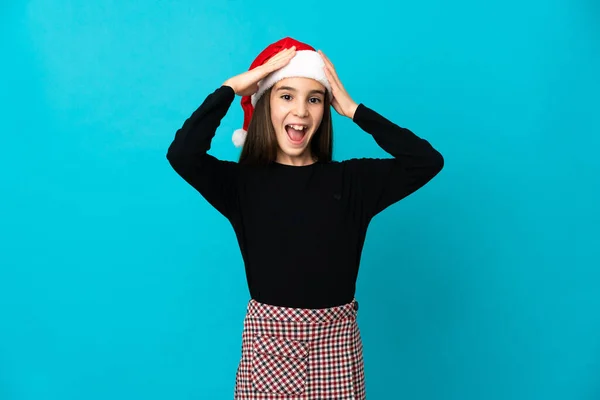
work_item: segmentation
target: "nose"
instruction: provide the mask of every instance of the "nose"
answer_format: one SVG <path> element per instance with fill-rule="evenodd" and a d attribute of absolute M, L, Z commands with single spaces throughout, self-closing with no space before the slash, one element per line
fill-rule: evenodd
<path fill-rule="evenodd" d="M 304 117 L 308 116 L 308 109 L 307 105 L 303 102 L 297 102 L 297 104 L 295 108 L 295 115 L 297 115 L 299 117 Z"/>

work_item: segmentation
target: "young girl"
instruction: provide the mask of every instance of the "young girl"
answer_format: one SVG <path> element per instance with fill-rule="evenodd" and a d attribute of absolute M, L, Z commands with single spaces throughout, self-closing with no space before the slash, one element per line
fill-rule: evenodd
<path fill-rule="evenodd" d="M 375 215 L 422 187 L 443 168 L 443 157 L 425 140 L 388 120 L 362 103 L 356 103 L 345 90 L 331 62 L 321 51 L 291 38 L 285 38 L 268 46 L 252 63 L 249 70 L 227 80 L 206 99 L 177 132 L 166 156 L 174 169 L 232 224 L 242 254 L 250 295 L 242 337 L 241 358 L 235 378 L 235 399 L 365 399 L 362 344 L 356 320 L 358 304 L 354 297 L 360 259 L 368 225 Z M 392 157 L 379 159 L 357 158 L 339 162 L 332 160 L 333 134 L 330 105 L 339 114 L 352 120 Z M 233 142 L 242 148 L 239 162 L 219 160 L 208 153 L 214 134 L 237 94 L 241 97 L 245 125 L 234 133 Z"/>

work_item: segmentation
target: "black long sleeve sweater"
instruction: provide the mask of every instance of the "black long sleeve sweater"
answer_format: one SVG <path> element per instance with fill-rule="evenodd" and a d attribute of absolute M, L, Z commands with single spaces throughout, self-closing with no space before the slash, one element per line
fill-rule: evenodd
<path fill-rule="evenodd" d="M 212 138 L 235 98 L 233 88 L 223 85 L 210 94 L 177 131 L 167 153 L 167 158 L 174 170 L 193 187 L 217 210 L 229 220 L 235 232 L 245 266 L 246 277 L 251 297 L 259 302 L 286 307 L 323 308 L 344 304 L 353 300 L 361 255 L 368 226 L 372 218 L 389 206 L 419 189 L 441 171 L 444 161 L 442 155 L 426 141 L 407 129 L 398 126 L 361 103 L 352 119 L 361 129 L 371 135 L 379 146 L 393 157 L 387 158 L 356 158 L 343 161 L 319 162 L 305 166 L 291 166 L 274 162 L 265 166 L 246 166 L 230 161 L 220 160 L 209 154 Z"/>

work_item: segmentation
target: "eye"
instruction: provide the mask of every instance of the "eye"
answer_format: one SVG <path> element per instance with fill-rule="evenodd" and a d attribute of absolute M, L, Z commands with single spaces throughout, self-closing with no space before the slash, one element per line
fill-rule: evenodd
<path fill-rule="evenodd" d="M 309 99 L 312 100 L 316 100 L 312 103 L 316 104 L 321 102 L 321 99 L 316 97 L 314 98 Z"/>
<path fill-rule="evenodd" d="M 287 100 L 291 99 L 291 96 L 288 94 L 284 94 L 286 95 L 282 95 L 281 98 Z"/>

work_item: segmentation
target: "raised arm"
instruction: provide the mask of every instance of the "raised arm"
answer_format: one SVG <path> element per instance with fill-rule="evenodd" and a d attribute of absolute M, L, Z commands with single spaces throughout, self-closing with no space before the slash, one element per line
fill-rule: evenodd
<path fill-rule="evenodd" d="M 356 188 L 355 195 L 359 200 L 361 214 L 368 220 L 387 207 L 412 193 L 426 184 L 443 168 L 444 160 L 441 154 L 427 141 L 417 136 L 412 132 L 395 124 L 361 103 L 357 104 L 349 95 L 342 84 L 332 63 L 323 53 L 319 51 L 325 62 L 325 71 L 332 88 L 333 95 L 332 106 L 340 115 L 350 118 L 367 133 L 371 134 L 379 146 L 393 157 L 381 159 L 368 158 L 352 159 L 344 162 L 346 175 L 351 187 Z"/>
<path fill-rule="evenodd" d="M 282 50 L 262 65 L 228 79 L 220 87 L 207 97 L 197 110 L 187 119 L 176 133 L 167 153 L 167 158 L 176 172 L 199 192 L 214 207 L 222 214 L 230 219 L 236 211 L 238 183 L 240 165 L 234 162 L 220 160 L 207 153 L 211 146 L 211 142 L 222 119 L 226 114 L 236 95 L 248 96 L 258 91 L 258 82 L 272 72 L 286 65 L 294 56 L 296 52 L 295 45 L 290 48 Z"/>
<path fill-rule="evenodd" d="M 421 188 L 442 170 L 444 163 L 442 155 L 426 140 L 419 137 L 408 129 L 400 127 L 361 103 L 358 107 L 354 115 L 353 121 L 366 132 L 372 136 L 381 148 L 394 157 L 378 159 L 370 158 L 353 159 L 346 162 L 349 174 L 353 177 L 360 188 L 364 212 L 367 218 L 371 218 L 389 206 Z"/>
<path fill-rule="evenodd" d="M 220 160 L 207 153 L 211 146 L 211 142 L 222 119 L 226 114 L 235 96 L 235 92 L 231 87 L 223 85 L 208 96 L 176 132 L 175 137 L 168 149 L 167 158 L 170 164 L 177 173 L 194 188 L 215 208 L 227 218 L 231 217 L 235 204 L 238 169 L 238 164 L 233 162 Z"/>

